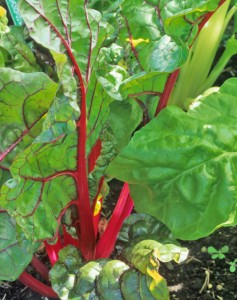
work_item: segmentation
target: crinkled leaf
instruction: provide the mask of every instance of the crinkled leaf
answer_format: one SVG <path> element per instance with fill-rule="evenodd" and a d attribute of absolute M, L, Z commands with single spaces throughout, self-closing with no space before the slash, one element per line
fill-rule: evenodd
<path fill-rule="evenodd" d="M 162 243 L 165 243 L 173 241 L 174 243 L 174 240 L 170 231 L 165 225 L 160 222 L 155 218 L 149 215 L 136 213 L 137 214 L 131 214 L 124 222 L 119 234 L 118 239 L 118 243 L 122 243 L 122 245 L 127 246 L 132 246 L 130 245 L 146 239 L 150 239 L 158 241 Z"/>
<path fill-rule="evenodd" d="M 161 64 L 154 64 L 155 60 L 161 57 L 160 53 L 163 53 L 162 48 L 169 46 L 166 44 L 159 46 L 159 41 L 162 35 L 160 21 L 155 7 L 142 0 L 137 1 L 131 1 L 129 2 L 125 1 L 121 4 L 123 27 L 120 31 L 119 38 L 125 49 L 125 62 L 129 72 L 135 73 L 143 71 L 166 71 Z M 180 61 L 175 60 L 174 64 L 170 63 L 169 68 L 173 70 L 180 64 Z M 161 59 L 160 63 L 162 63 Z"/>
<path fill-rule="evenodd" d="M 60 83 L 62 84 L 62 88 L 60 89 L 54 102 L 50 108 L 44 122 L 43 127 L 43 132 L 37 137 L 36 142 L 49 142 L 65 134 L 69 134 L 75 131 L 76 127 L 76 122 L 79 118 L 80 114 L 77 90 L 77 85 L 76 80 L 72 74 L 72 67 L 68 61 L 66 54 L 62 54 L 51 50 L 52 55 L 55 61 L 55 62 Z"/>
<path fill-rule="evenodd" d="M 126 75 L 126 71 L 121 67 L 117 66 L 107 66 L 107 68 L 102 70 L 98 70 L 97 72 L 97 76 L 98 82 L 102 85 L 104 89 L 110 97 L 116 100 L 122 100 L 122 98 L 119 92 L 118 91 L 120 85 L 124 79 Z"/>
<path fill-rule="evenodd" d="M 127 97 L 131 98 L 138 103 L 142 107 L 145 122 L 147 122 L 154 117 L 159 100 L 160 96 L 163 91 L 168 77 L 168 73 L 152 72 L 143 72 L 136 74 L 123 81 L 120 87 L 120 92 L 123 98 L 127 98 Z"/>
<path fill-rule="evenodd" d="M 73 299 L 81 297 L 81 299 L 99 299 L 95 292 L 96 280 L 102 268 L 108 260 L 103 260 L 93 261 L 86 263 L 82 263 L 82 256 L 76 248 L 72 246 L 68 246 L 60 251 L 59 255 L 59 259 L 50 272 L 50 277 L 54 290 L 57 292 L 61 299 Z"/>
<path fill-rule="evenodd" d="M 77 249 L 71 246 L 66 247 L 60 251 L 59 259 L 50 272 L 50 275 L 53 287 L 59 295 L 61 299 L 113 299 L 111 298 L 128 300 L 137 299 L 164 299 L 168 299 L 168 290 L 166 281 L 159 273 L 159 268 L 160 262 L 167 262 L 173 260 L 179 263 L 186 259 L 188 253 L 187 249 L 170 243 L 171 235 L 167 227 L 152 217 L 144 214 L 135 214 L 128 217 L 123 226 L 118 241 L 123 250 L 119 255 L 121 260 L 113 260 L 105 259 L 88 262 L 82 262 L 81 257 Z"/>
<path fill-rule="evenodd" d="M 153 120 L 141 130 L 135 134 L 128 146 L 123 149 L 121 153 L 111 164 L 107 170 L 107 174 L 130 183 L 131 193 L 138 211 L 146 212 L 158 218 L 169 227 L 176 237 L 183 239 L 196 239 L 208 235 L 221 225 L 234 223 L 236 214 L 236 136 L 237 132 L 236 117 L 237 97 L 236 78 L 225 83 L 218 93 L 211 94 L 200 101 L 193 104 L 187 114 L 177 107 L 169 107 L 163 110 L 158 117 Z"/>
<path fill-rule="evenodd" d="M 121 19 L 120 23 L 123 22 L 123 27 L 120 28 L 119 37 L 121 43 L 124 47 L 126 52 L 125 61 L 129 71 L 136 73 L 140 71 L 154 71 L 171 72 L 184 63 L 187 58 L 188 52 L 188 47 L 192 42 L 197 33 L 198 25 L 207 11 L 214 10 L 218 4 L 219 0 L 205 1 L 196 1 L 195 6 L 193 1 L 149 1 L 138 0 L 134 1 L 122 1 L 121 6 Z"/>
<path fill-rule="evenodd" d="M 120 67 L 112 65 L 106 65 L 102 62 L 98 67 L 96 74 L 92 74 L 91 79 L 87 93 L 88 117 L 88 128 L 87 153 L 89 153 L 93 145 L 94 145 L 102 131 L 102 129 L 108 121 L 108 117 L 110 112 L 110 108 L 109 105 L 115 100 L 122 100 L 122 96 L 118 90 L 121 83 L 124 79 L 126 77 L 126 73 L 124 69 Z"/>
<path fill-rule="evenodd" d="M 29 243 L 25 238 L 20 245 L 17 239 L 15 226 L 14 222 L 6 212 L 0 212 L 0 280 L 8 280 L 12 281 L 16 280 L 28 265 L 32 259 L 32 253 L 28 249 Z"/>
<path fill-rule="evenodd" d="M 98 278 L 97 285 L 98 294 L 100 299 L 110 300 L 112 298 L 117 300 L 121 300 L 123 299 L 121 291 L 119 279 L 128 268 L 130 267 L 123 262 L 118 260 L 112 260 L 108 262 L 107 262 L 102 269 Z"/>
<path fill-rule="evenodd" d="M 125 248 L 122 254 L 126 259 L 131 264 L 137 269 L 144 274 L 147 275 L 147 284 L 150 291 L 155 298 L 156 299 L 169 299 L 169 294 L 166 281 L 159 273 L 159 261 L 166 262 L 171 261 L 172 259 L 179 263 L 185 260 L 188 254 L 188 250 L 172 244 L 166 244 L 164 245 L 156 241 L 152 240 L 144 240 L 132 246 Z"/>
<path fill-rule="evenodd" d="M 87 153 L 89 154 L 93 146 L 96 142 L 101 134 L 106 122 L 109 115 L 109 106 L 112 100 L 105 91 L 102 85 L 100 84 L 94 75 L 91 81 L 91 87 L 94 83 L 94 89 L 89 89 L 87 93 L 88 102 L 88 112 L 87 141 Z"/>
<path fill-rule="evenodd" d="M 151 72 L 149 73 L 145 72 L 141 72 L 141 73 L 134 75 L 123 81 L 122 85 L 120 87 L 120 91 L 122 95 L 124 98 L 129 97 L 136 97 L 141 96 L 145 94 L 149 94 L 153 95 L 158 96 L 163 92 L 164 87 L 167 80 L 168 74 L 164 74 L 159 72 Z"/>
<path fill-rule="evenodd" d="M 62 300 L 83 299 L 111 299 L 111 298 L 128 300 L 137 299 L 151 300 L 156 299 L 160 299 L 153 296 L 150 290 L 152 288 L 147 276 L 132 268 L 122 261 L 103 259 L 86 263 L 82 263 L 77 249 L 71 246 L 68 246 L 59 252 L 59 259 L 50 272 L 50 278 L 54 289 Z"/>
<path fill-rule="evenodd" d="M 159 268 L 159 261 L 164 262 L 168 262 L 173 260 L 179 263 L 183 262 L 187 257 L 188 252 L 187 248 L 182 248 L 178 246 L 171 244 L 162 244 L 154 240 L 142 240 L 134 245 L 126 247 L 122 254 L 129 262 L 144 274 L 149 274 L 149 269 Z"/>

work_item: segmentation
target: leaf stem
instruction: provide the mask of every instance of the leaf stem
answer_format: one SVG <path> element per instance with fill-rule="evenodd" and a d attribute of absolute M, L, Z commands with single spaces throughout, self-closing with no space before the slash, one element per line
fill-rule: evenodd
<path fill-rule="evenodd" d="M 164 91 L 161 96 L 156 110 L 155 116 L 157 116 L 160 111 L 167 106 L 168 101 L 174 86 L 178 77 L 179 73 L 180 70 L 178 69 L 169 75 L 169 76 L 165 86 Z"/>
<path fill-rule="evenodd" d="M 120 230 L 125 219 L 131 214 L 134 204 L 132 199 L 130 195 L 129 187 L 127 183 L 125 183 L 121 192 L 115 208 L 112 215 L 108 225 L 105 231 L 100 239 L 97 244 L 96 251 L 96 259 L 102 258 L 106 258 L 110 256 L 114 248 L 117 238 L 117 236 Z"/>
<path fill-rule="evenodd" d="M 19 281 L 41 295 L 52 298 L 58 299 L 58 295 L 54 292 L 52 288 L 44 284 L 29 274 L 25 271 L 20 275 L 20 276 L 18 279 Z"/>
<path fill-rule="evenodd" d="M 91 211 L 89 195 L 89 191 L 87 177 L 87 161 L 86 152 L 87 126 L 86 91 L 83 78 L 80 69 L 74 56 L 69 46 L 64 39 L 62 41 L 72 62 L 76 74 L 79 82 L 80 88 L 80 93 L 81 99 L 80 106 L 81 114 L 79 122 L 78 137 L 78 163 L 77 168 L 78 178 L 77 182 L 78 190 L 78 205 L 77 203 L 80 226 L 80 234 L 79 239 L 81 247 L 81 251 L 83 255 L 86 260 L 90 260 L 94 258 L 95 246 L 95 238 L 93 222 Z"/>
<path fill-rule="evenodd" d="M 32 259 L 31 264 L 37 272 L 38 273 L 42 276 L 42 278 L 46 280 L 48 284 L 49 282 L 50 284 L 49 275 L 49 270 L 41 260 L 39 259 L 34 255 Z"/>
<path fill-rule="evenodd" d="M 176 85 L 169 100 L 169 104 L 177 105 L 182 108 L 187 109 L 190 101 L 204 91 L 201 89 L 204 82 L 204 86 L 207 79 L 214 59 L 226 26 L 225 20 L 230 0 L 225 1 L 221 1 L 216 11 L 208 13 L 201 23 L 199 25 L 199 30 L 197 38 L 191 48 L 188 59 L 182 68 Z"/>
<path fill-rule="evenodd" d="M 77 209 L 78 207 L 79 223 L 81 224 L 80 229 L 76 230 L 79 234 L 79 239 L 81 247 L 81 251 L 83 255 L 86 260 L 90 260 L 94 258 L 95 246 L 95 238 L 93 222 L 91 211 L 89 195 L 88 183 L 87 178 L 87 164 L 86 149 L 87 119 L 86 96 L 86 90 L 83 78 L 75 57 L 72 52 L 70 45 L 64 38 L 60 32 L 52 22 L 40 11 L 33 6 L 35 5 L 28 3 L 48 24 L 53 30 L 60 39 L 71 61 L 78 79 L 81 99 L 80 104 L 81 115 L 79 121 L 77 122 L 78 138 L 78 156 L 77 173 L 78 175 L 76 179 L 77 183 L 78 190 Z"/>

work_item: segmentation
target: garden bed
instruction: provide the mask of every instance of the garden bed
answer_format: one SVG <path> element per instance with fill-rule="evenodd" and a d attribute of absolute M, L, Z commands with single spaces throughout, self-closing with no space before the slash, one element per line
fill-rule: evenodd
<path fill-rule="evenodd" d="M 198 241 L 186 242 L 181 244 L 188 247 L 190 251 L 188 260 L 181 265 L 177 265 L 173 264 L 168 266 L 162 265 L 161 272 L 167 280 L 171 290 L 170 299 L 173 300 L 206 300 L 210 299 L 221 300 L 232 300 L 237 299 L 237 287 L 236 283 L 237 279 L 237 271 L 234 273 L 230 273 L 229 268 L 228 261 L 232 261 L 236 258 L 237 248 L 237 227 L 232 228 L 221 228 L 209 237 L 203 238 Z M 0 300 L 47 300 L 48 298 L 43 297 L 33 292 L 24 286 L 19 281 L 2 283 L 0 287 Z M 226 259 L 220 260 L 221 259 L 212 260 L 210 254 L 203 250 L 210 246 L 214 246 L 217 250 L 225 245 L 228 245 L 230 249 L 226 255 Z M 208 276 L 210 276 L 208 286 Z"/>

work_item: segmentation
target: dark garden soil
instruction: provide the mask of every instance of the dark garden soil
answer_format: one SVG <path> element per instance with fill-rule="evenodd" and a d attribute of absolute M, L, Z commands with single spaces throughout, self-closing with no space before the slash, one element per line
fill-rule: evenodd
<path fill-rule="evenodd" d="M 181 242 L 182 246 L 188 247 L 190 251 L 188 259 L 183 264 L 179 265 L 173 263 L 170 265 L 161 265 L 160 273 L 167 279 L 171 292 L 170 295 L 170 300 L 206 300 L 210 299 L 221 300 L 232 300 L 237 299 L 237 269 L 235 273 L 230 272 L 228 262 L 234 261 L 237 257 L 237 227 L 233 228 L 221 228 L 209 237 L 201 239 L 197 241 L 187 242 Z M 5 282 L 0 284 L 0 300 L 47 300 L 48 298 L 40 296 L 21 284 L 21 283 L 17 281 L 15 282 Z M 209 245 L 219 249 L 225 245 L 229 245 L 229 251 L 226 255 L 226 258 L 221 260 L 219 259 L 213 260 L 206 250 Z"/>
<path fill-rule="evenodd" d="M 171 290 L 170 299 L 173 300 L 206 300 L 210 299 L 221 300 L 232 300 L 237 299 L 237 265 L 235 273 L 230 273 L 228 262 L 234 261 L 237 257 L 237 227 L 231 228 L 222 228 L 220 229 L 210 236 L 197 241 L 185 242 L 181 242 L 181 246 L 186 246 L 189 250 L 189 257 L 182 265 L 174 264 L 166 266 L 162 266 L 160 272 L 167 280 Z M 226 259 L 211 259 L 211 255 L 206 252 L 209 245 L 219 249 L 226 245 L 229 245 L 229 251 L 226 255 Z"/>

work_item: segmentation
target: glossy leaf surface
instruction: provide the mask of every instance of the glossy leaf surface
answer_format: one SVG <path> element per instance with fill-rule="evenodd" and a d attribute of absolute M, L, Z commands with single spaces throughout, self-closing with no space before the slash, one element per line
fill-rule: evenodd
<path fill-rule="evenodd" d="M 112 163 L 108 170 L 108 175 L 129 182 L 137 211 L 144 211 L 158 218 L 168 226 L 176 237 L 183 239 L 195 239 L 209 234 L 222 224 L 228 224 L 233 222 L 236 211 L 236 138 L 237 130 L 235 117 L 237 104 L 236 91 L 236 78 L 225 83 L 218 93 L 211 94 L 198 102 L 194 102 L 187 114 L 176 107 L 169 107 L 163 110 L 158 117 L 153 120 L 135 135 L 129 144 Z"/>

